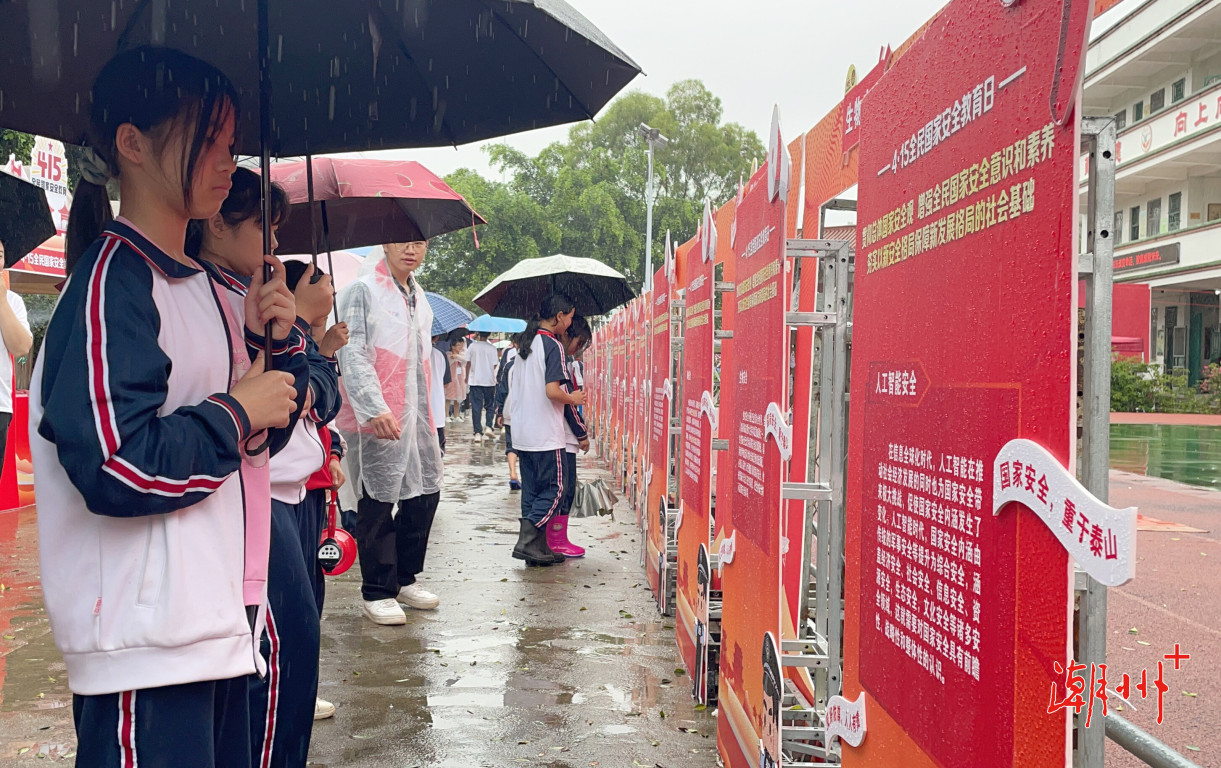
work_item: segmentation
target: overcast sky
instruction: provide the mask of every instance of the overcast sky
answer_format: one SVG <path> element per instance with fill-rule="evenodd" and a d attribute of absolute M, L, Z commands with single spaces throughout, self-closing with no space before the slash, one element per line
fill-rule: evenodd
<path fill-rule="evenodd" d="M 755 131 L 766 144 L 773 104 L 780 104 L 783 136 L 794 137 L 812 126 L 842 98 L 848 66 L 854 63 L 860 76 L 872 69 L 883 45 L 897 46 L 944 4 L 945 0 L 734 0 L 569 0 L 645 70 L 629 87 L 661 96 L 676 80 L 699 78 L 722 100 L 725 121 L 738 122 Z M 375 153 L 366 156 L 418 160 L 442 176 L 464 166 L 491 174 L 479 143 L 458 148 Z M 552 142 L 566 139 L 568 126 L 516 135 L 502 140 L 533 155 Z"/>

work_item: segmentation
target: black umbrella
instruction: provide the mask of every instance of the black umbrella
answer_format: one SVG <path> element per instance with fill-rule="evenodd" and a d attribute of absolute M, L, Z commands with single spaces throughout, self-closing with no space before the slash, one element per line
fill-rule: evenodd
<path fill-rule="evenodd" d="M 457 144 L 591 117 L 639 72 L 639 67 L 562 0 L 48 0 L 0 1 L 0 26 L 7 42 L 0 56 L 0 126 L 77 143 L 85 138 L 90 111 L 90 90 L 98 73 L 113 54 L 145 44 L 174 48 L 214 64 L 231 79 L 245 104 L 237 151 L 260 156 L 262 169 L 269 169 L 271 156 Z M 270 173 L 262 173 L 264 220 L 270 219 Z M 271 252 L 271 228 L 264 228 L 264 250 Z M 272 359 L 268 329 L 266 359 Z"/>
<path fill-rule="evenodd" d="M 577 312 L 586 317 L 601 315 L 634 299 L 635 294 L 627 280 L 620 272 L 594 259 L 557 254 L 547 257 L 525 259 L 497 277 L 474 298 L 474 303 L 490 314 L 528 320 L 538 313 L 541 303 L 548 294 L 558 292 L 567 295 L 574 303 Z"/>
<path fill-rule="evenodd" d="M 22 259 L 35 248 L 57 233 L 44 190 L 28 182 L 7 173 L 0 172 L 0 242 L 4 247 L 4 266 L 9 267 Z"/>
<path fill-rule="evenodd" d="M 214 64 L 236 84 L 244 105 L 238 152 L 287 156 L 376 149 L 453 145 L 591 118 L 639 72 L 639 66 L 563 0 L 8 0 L 0 3 L 0 24 L 6 43 L 0 51 L 0 126 L 80 143 L 88 125 L 90 88 L 101 67 L 117 52 L 147 43 L 175 48 Z M 273 121 L 263 138 L 260 124 L 260 13 L 271 50 L 263 93 Z"/>

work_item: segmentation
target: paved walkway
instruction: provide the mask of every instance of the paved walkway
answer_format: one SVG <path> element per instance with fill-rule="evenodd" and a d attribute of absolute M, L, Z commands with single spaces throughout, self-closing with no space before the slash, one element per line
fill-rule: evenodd
<path fill-rule="evenodd" d="M 711 767 L 716 765 L 714 718 L 693 708 L 688 677 L 680 675 L 672 620 L 659 618 L 638 560 L 640 548 L 633 517 L 621 501 L 614 520 L 607 518 L 573 521 L 573 539 L 589 545 L 588 557 L 551 568 L 529 569 L 509 555 L 518 530 L 518 494 L 509 494 L 502 442 L 481 445 L 471 442 L 469 423 L 458 423 L 450 437 L 447 477 L 422 583 L 443 597 L 437 612 L 411 612 L 407 627 L 377 627 L 360 617 L 358 568 L 330 581 L 322 626 L 321 695 L 339 705 L 336 718 L 316 725 L 310 763 L 332 767 L 457 768 L 524 765 L 557 768 Z M 39 602 L 34 509 L 0 513 L 0 579 L 8 588 L 0 596 L 0 767 L 74 762 L 61 757 L 74 752 L 70 702 L 64 671 Z M 583 459 L 580 472 L 592 477 L 595 462 Z"/>
<path fill-rule="evenodd" d="M 1137 576 L 1128 585 L 1108 591 L 1108 681 L 1112 687 L 1121 683 L 1120 674 L 1127 673 L 1138 684 L 1142 668 L 1148 670 L 1150 698 L 1142 701 L 1134 689 L 1130 695 L 1137 710 L 1127 707 L 1120 714 L 1202 766 L 1221 766 L 1221 692 L 1217 686 L 1221 664 L 1221 492 L 1112 470 L 1109 502 L 1116 507 L 1137 506 L 1143 515 L 1202 529 L 1204 533 L 1139 532 Z M 1145 765 L 1108 742 L 1107 767 L 1132 768 Z M 1159 660 L 1163 663 L 1165 684 L 1170 688 L 1163 697 L 1163 724 L 1157 725 L 1157 700 L 1154 685 Z M 1162 656 L 1173 653 L 1175 644 L 1192 656 L 1178 671 Z"/>

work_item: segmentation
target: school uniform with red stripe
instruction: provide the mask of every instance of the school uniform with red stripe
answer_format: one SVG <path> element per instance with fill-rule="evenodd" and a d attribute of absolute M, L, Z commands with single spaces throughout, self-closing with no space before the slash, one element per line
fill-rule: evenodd
<path fill-rule="evenodd" d="M 264 676 L 248 678 L 252 764 L 258 768 L 296 768 L 306 764 L 312 731 L 315 699 L 317 692 L 321 609 L 310 570 L 317 571 L 316 558 L 324 509 L 317 496 L 309 497 L 306 491 L 307 480 L 326 461 L 328 450 L 318 428 L 335 417 L 340 405 L 336 362 L 321 355 L 306 323 L 298 317 L 293 338 L 300 338 L 308 366 L 312 407 L 297 422 L 286 445 L 270 459 L 271 528 L 267 588 L 267 619 L 260 650 L 268 670 Z M 218 285 L 225 289 L 225 298 L 236 307 L 244 305 L 249 279 L 212 264 L 204 263 Z"/>
<path fill-rule="evenodd" d="M 183 765 L 179 754 L 193 754 L 196 737 L 212 744 L 225 717 L 239 707 L 245 716 L 245 677 L 262 667 L 247 607 L 262 608 L 262 575 L 251 570 L 262 551 L 264 575 L 268 543 L 246 519 L 267 518 L 270 510 L 246 508 L 241 447 L 250 436 L 250 423 L 240 404 L 229 395 L 240 329 L 230 329 L 208 274 L 171 259 L 129 223 L 114 221 L 77 264 L 51 320 L 33 376 L 30 399 L 31 451 L 35 469 L 43 594 L 56 643 L 66 663 L 78 722 L 79 756 L 88 764 L 107 764 L 131 740 L 130 764 L 171 764 L 146 727 L 175 727 L 174 764 Z M 279 345 L 274 365 L 294 374 L 300 403 L 309 377 L 299 341 Z M 172 697 L 182 716 L 162 710 L 150 688 Z M 132 730 L 122 739 L 119 719 L 127 696 Z M 190 712 L 214 712 L 201 723 L 188 722 Z M 291 427 L 272 433 L 274 443 L 284 444 Z M 241 696 L 224 681 L 240 679 Z"/>

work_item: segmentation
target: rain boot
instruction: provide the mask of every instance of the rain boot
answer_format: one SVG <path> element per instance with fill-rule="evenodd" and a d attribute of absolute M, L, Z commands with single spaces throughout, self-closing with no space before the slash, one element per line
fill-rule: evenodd
<path fill-rule="evenodd" d="M 526 518 L 521 518 L 520 524 L 519 538 L 512 552 L 514 558 L 526 561 L 527 565 L 547 566 L 565 561 L 565 557 L 552 551 L 547 545 L 545 533 Z"/>
<path fill-rule="evenodd" d="M 569 515 L 558 515 L 547 526 L 546 538 L 548 546 L 551 550 L 568 558 L 578 558 L 585 556 L 585 549 L 573 544 L 568 540 L 567 533 Z"/>

